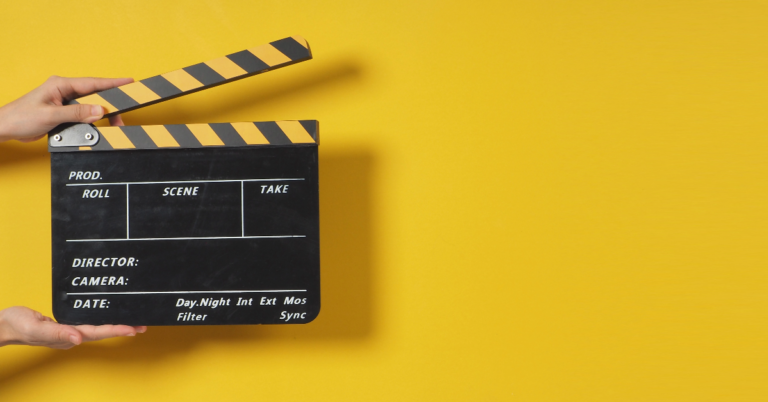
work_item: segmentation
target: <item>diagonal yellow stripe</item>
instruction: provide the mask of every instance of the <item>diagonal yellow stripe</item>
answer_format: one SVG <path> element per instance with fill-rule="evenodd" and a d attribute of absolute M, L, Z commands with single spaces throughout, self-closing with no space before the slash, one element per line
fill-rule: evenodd
<path fill-rule="evenodd" d="M 161 76 L 165 78 L 180 90 L 184 92 L 203 86 L 203 84 L 193 77 L 188 73 L 182 69 L 163 74 Z"/>
<path fill-rule="evenodd" d="M 88 146 L 83 146 L 79 147 L 79 150 L 84 151 L 88 151 L 92 150 L 92 148 Z"/>
<path fill-rule="evenodd" d="M 103 107 L 106 111 L 106 113 L 112 113 L 118 111 L 118 109 L 112 105 L 99 95 L 97 94 L 92 94 L 81 98 L 77 98 L 77 103 L 81 104 L 94 105 L 99 105 Z"/>
<path fill-rule="evenodd" d="M 312 137 L 304 128 L 299 121 L 277 121 L 276 123 L 286 135 L 293 143 L 315 143 L 315 141 Z"/>
<path fill-rule="evenodd" d="M 208 124 L 188 124 L 187 126 L 193 134 L 203 146 L 223 146 L 224 144 L 218 136 Z"/>
<path fill-rule="evenodd" d="M 266 44 L 252 49 L 247 49 L 252 53 L 264 62 L 271 67 L 281 64 L 287 63 L 292 60 L 282 53 L 270 44 Z"/>
<path fill-rule="evenodd" d="M 178 147 L 180 146 L 176 140 L 164 126 L 160 125 L 153 125 L 149 126 L 141 126 L 155 144 L 160 148 L 169 147 Z"/>
<path fill-rule="evenodd" d="M 140 104 L 147 103 L 156 100 L 161 98 L 142 83 L 140 82 L 134 82 L 120 87 L 118 88 L 130 97 Z"/>
<path fill-rule="evenodd" d="M 205 62 L 206 66 L 207 65 L 226 79 L 228 79 L 246 74 L 248 73 L 236 64 L 226 57 L 221 57 L 216 59 Z"/>
<path fill-rule="evenodd" d="M 239 122 L 235 123 L 230 123 L 233 127 L 248 145 L 270 144 L 269 143 L 265 136 L 258 129 L 254 123 L 250 122 Z"/>
<path fill-rule="evenodd" d="M 123 131 L 119 127 L 113 126 L 109 126 L 105 127 L 99 127 L 98 130 L 102 135 L 114 149 L 130 149 L 135 148 L 134 144 L 130 141 Z"/>

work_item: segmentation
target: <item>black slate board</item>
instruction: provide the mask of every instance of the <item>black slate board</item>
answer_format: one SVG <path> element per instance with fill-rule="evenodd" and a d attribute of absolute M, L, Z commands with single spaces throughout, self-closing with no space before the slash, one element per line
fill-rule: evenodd
<path fill-rule="evenodd" d="M 54 316 L 60 323 L 74 324 L 185 325 L 262 324 L 308 323 L 318 315 L 320 307 L 318 169 L 317 145 L 303 146 L 111 151 L 59 152 L 51 154 L 53 303 Z"/>

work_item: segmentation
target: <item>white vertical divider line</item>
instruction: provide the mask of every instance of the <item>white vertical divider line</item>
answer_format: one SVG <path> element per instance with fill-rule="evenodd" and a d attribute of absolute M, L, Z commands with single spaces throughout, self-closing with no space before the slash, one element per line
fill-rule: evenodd
<path fill-rule="evenodd" d="M 126 183 L 126 239 L 130 239 L 129 224 L 129 185 L 130 184 Z"/>
<path fill-rule="evenodd" d="M 244 232 L 244 181 L 241 180 L 241 237 L 245 237 Z"/>

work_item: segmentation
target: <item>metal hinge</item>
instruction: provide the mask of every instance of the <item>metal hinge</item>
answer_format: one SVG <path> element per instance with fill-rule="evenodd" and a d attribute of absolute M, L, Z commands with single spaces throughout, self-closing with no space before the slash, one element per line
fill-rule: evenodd
<path fill-rule="evenodd" d="M 50 147 L 56 148 L 63 147 L 70 147 L 93 146 L 99 142 L 100 136 L 98 131 L 93 125 L 89 124 L 79 123 L 80 124 L 62 125 L 57 127 L 49 133 L 48 142 Z"/>

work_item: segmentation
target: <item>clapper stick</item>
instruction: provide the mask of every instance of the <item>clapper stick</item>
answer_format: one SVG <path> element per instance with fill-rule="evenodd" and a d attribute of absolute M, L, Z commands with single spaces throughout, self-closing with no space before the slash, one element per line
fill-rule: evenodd
<path fill-rule="evenodd" d="M 159 75 L 144 79 L 140 81 L 88 95 L 71 101 L 67 104 L 93 104 L 103 106 L 106 111 L 105 117 L 126 112 L 185 95 L 311 59 L 312 55 L 307 41 L 299 36 L 293 36 L 256 47 Z"/>

